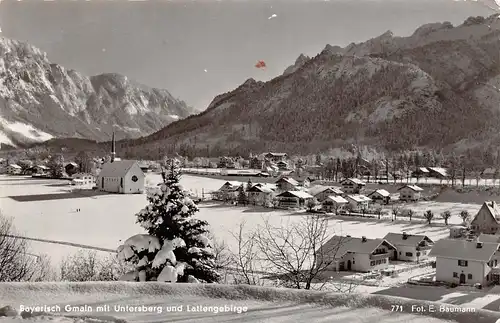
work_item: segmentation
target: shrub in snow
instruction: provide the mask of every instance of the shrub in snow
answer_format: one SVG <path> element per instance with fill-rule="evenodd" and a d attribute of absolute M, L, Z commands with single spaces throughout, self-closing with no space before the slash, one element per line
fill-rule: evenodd
<path fill-rule="evenodd" d="M 202 282 L 218 282 L 219 276 L 215 270 L 214 255 L 211 242 L 207 237 L 207 222 L 192 218 L 198 210 L 197 206 L 185 193 L 179 183 L 180 174 L 176 164 L 171 162 L 168 173 L 164 171 L 162 175 L 163 181 L 156 189 L 149 192 L 147 197 L 149 204 L 137 214 L 137 221 L 149 233 L 134 235 L 118 248 L 119 258 L 135 265 L 135 270 L 127 275 L 123 280 L 154 280 L 166 282 L 187 282 L 190 276 Z"/>

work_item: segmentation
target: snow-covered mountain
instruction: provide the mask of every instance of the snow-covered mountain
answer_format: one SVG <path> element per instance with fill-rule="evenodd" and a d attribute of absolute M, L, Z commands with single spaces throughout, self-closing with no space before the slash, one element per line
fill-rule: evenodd
<path fill-rule="evenodd" d="M 0 143 L 15 145 L 46 140 L 56 137 L 73 137 L 97 140 L 109 140 L 113 127 L 119 137 L 134 138 L 152 133 L 172 122 L 188 116 L 195 111 L 183 102 L 175 98 L 166 90 L 150 88 L 135 82 L 122 75 L 111 73 L 88 77 L 49 61 L 45 53 L 30 44 L 0 37 Z"/>
<path fill-rule="evenodd" d="M 173 124 L 137 142 L 138 151 L 144 148 L 144 144 L 168 146 L 183 143 L 195 153 L 205 151 L 207 143 L 219 153 L 235 153 L 244 154 L 249 151 L 286 150 L 291 152 L 310 153 L 329 148 L 355 144 L 399 150 L 420 147 L 440 148 L 453 147 L 462 149 L 494 146 L 500 142 L 500 20 L 497 14 L 489 17 L 470 17 L 457 27 L 448 22 L 422 25 L 409 37 L 396 37 L 389 31 L 377 37 L 358 44 L 353 43 L 345 47 L 327 45 L 321 53 L 311 58 L 302 55 L 281 75 L 267 82 L 250 79 L 234 90 L 217 96 L 205 112 Z"/>

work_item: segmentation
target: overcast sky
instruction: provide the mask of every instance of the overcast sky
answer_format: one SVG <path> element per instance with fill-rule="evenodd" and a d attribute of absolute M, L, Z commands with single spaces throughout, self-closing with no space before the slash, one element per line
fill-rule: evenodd
<path fill-rule="evenodd" d="M 396 35 L 409 35 L 423 23 L 448 21 L 458 25 L 469 16 L 493 14 L 490 10 L 476 3 L 447 0 L 345 0 L 317 1 L 282 0 L 220 1 L 146 1 L 142 2 L 108 1 L 59 1 L 47 2 L 34 0 L 16 1 L 4 1 L 0 3 L 0 26 L 3 36 L 30 42 L 47 52 L 50 60 L 88 75 L 110 72 L 120 73 L 147 85 L 167 89 L 175 96 L 200 109 L 205 109 L 215 95 L 232 90 L 250 77 L 267 80 L 281 73 L 302 53 L 313 56 L 320 52 L 326 44 L 341 45 L 363 41 L 391 30 Z M 268 66 L 265 71 L 253 67 L 258 60 L 264 60 Z"/>

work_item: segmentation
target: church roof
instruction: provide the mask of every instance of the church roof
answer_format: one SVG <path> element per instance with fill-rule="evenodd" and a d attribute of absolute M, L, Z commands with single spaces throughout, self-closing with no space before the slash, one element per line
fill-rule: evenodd
<path fill-rule="evenodd" d="M 129 170 L 133 167 L 133 165 L 137 163 L 135 160 L 116 160 L 113 162 L 105 163 L 102 167 L 102 168 L 99 174 L 100 177 L 122 177 L 126 175 Z"/>

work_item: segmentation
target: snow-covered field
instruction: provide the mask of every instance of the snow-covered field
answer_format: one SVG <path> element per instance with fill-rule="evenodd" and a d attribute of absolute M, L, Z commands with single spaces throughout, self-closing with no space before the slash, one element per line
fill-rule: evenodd
<path fill-rule="evenodd" d="M 1 176 L 0 181 L 0 206 L 4 215 L 13 217 L 15 226 L 19 233 L 28 237 L 62 241 L 111 249 L 115 249 L 126 239 L 143 231 L 136 222 L 135 214 L 145 206 L 147 202 L 144 195 L 125 195 L 111 194 L 88 196 L 91 192 L 82 193 L 72 192 L 66 181 L 34 179 L 27 177 L 15 177 Z M 256 209 L 213 204 L 200 204 L 200 211 L 196 217 L 208 221 L 217 239 L 224 240 L 231 247 L 236 247 L 233 233 L 237 233 L 240 223 L 245 222 L 245 229 L 253 230 L 266 219 L 276 225 L 300 220 L 303 216 L 284 211 L 260 208 Z M 350 219 L 330 219 L 330 233 L 358 236 L 365 236 L 369 238 L 381 238 L 389 232 L 400 232 L 405 231 L 411 234 L 426 234 L 435 240 L 448 236 L 447 228 L 441 226 L 429 227 L 422 223 L 411 224 L 406 222 L 370 221 Z M 185 188 L 196 192 L 217 190 L 225 182 L 221 180 L 183 175 L 181 182 Z M 39 242 L 31 242 L 33 252 L 48 254 L 56 264 L 66 255 L 76 252 L 76 248 Z M 152 186 L 160 181 L 160 175 L 149 173 L 146 182 Z M 81 212 L 75 212 L 78 207 Z"/>
<path fill-rule="evenodd" d="M 33 284 L 17 283 L 4 283 L 0 289 L 0 305 L 9 305 L 19 311 L 21 306 L 59 306 L 60 311 L 44 317 L 38 317 L 35 321 L 40 323 L 53 322 L 89 323 L 94 322 L 256 322 L 264 323 L 293 322 L 347 322 L 420 323 L 459 322 L 492 323 L 500 318 L 500 313 L 482 310 L 466 313 L 454 311 L 458 306 L 416 301 L 378 295 L 340 294 L 266 288 L 251 286 L 184 284 L 130 283 L 37 283 Z M 116 311 L 114 305 L 131 308 L 150 307 L 143 312 Z M 200 310 L 193 311 L 197 306 L 223 307 L 223 311 L 217 313 Z M 0 318 L 1 323 L 14 323 L 30 322 L 30 319 Z M 411 306 L 428 309 L 434 306 L 437 310 L 418 313 Z M 82 311 L 64 312 L 67 305 L 71 307 L 84 307 Z M 64 318 L 60 315 L 84 318 L 82 320 Z M 449 311 L 439 311 L 441 305 Z M 96 312 L 100 305 L 102 312 Z M 59 310 L 52 307 L 53 312 Z"/>

